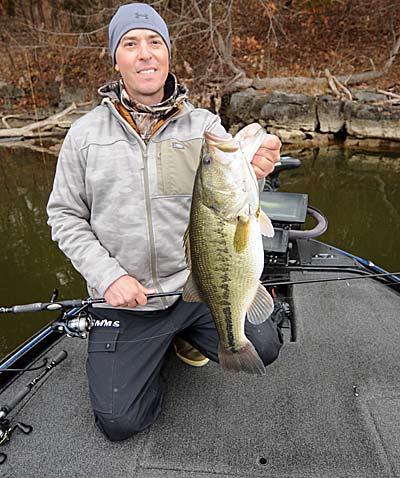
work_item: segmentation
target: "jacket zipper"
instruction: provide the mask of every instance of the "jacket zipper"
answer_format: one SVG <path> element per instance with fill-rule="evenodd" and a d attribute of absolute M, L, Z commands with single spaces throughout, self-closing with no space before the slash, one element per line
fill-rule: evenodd
<path fill-rule="evenodd" d="M 160 292 L 164 292 L 158 279 L 155 255 L 155 245 L 153 228 L 152 223 L 152 216 L 149 186 L 148 161 L 148 146 L 144 142 L 140 136 L 125 119 L 121 117 L 115 106 L 111 102 L 113 113 L 118 119 L 122 118 L 137 139 L 142 152 L 144 168 L 144 184 L 145 200 L 147 220 L 147 225 L 150 248 L 150 260 L 152 281 L 154 285 Z M 180 110 L 173 115 L 163 124 L 159 128 L 155 133 L 160 133 L 168 122 L 180 112 Z M 169 307 L 165 297 L 161 297 L 161 301 L 164 308 Z M 150 144 L 151 138 L 150 137 L 148 145 Z"/>
<path fill-rule="evenodd" d="M 149 186 L 148 164 L 148 160 L 147 145 L 144 150 L 142 150 L 144 166 L 144 185 L 145 199 L 147 219 L 148 231 L 150 247 L 150 259 L 152 280 L 155 286 L 160 292 L 164 292 L 159 282 L 158 277 L 155 258 L 155 245 L 152 218 L 152 214 L 150 197 Z M 161 297 L 161 301 L 165 309 L 168 305 L 166 299 L 163 297 Z"/>

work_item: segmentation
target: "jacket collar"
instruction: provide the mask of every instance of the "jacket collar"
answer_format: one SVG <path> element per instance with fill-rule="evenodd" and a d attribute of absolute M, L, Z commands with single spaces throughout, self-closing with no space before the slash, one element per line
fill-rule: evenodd
<path fill-rule="evenodd" d="M 159 104 L 149 106 L 141 104 L 134 99 L 130 98 L 124 86 L 122 79 L 110 82 L 98 89 L 99 94 L 104 98 L 109 98 L 114 101 L 120 102 L 128 110 L 150 113 L 166 113 L 171 109 L 188 100 L 188 89 L 183 85 L 179 84 L 175 76 L 171 73 L 169 73 L 164 87 L 164 97 Z"/>

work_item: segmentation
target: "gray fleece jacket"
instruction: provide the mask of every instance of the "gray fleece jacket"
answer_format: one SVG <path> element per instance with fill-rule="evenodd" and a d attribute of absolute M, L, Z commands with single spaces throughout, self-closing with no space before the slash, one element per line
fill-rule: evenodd
<path fill-rule="evenodd" d="M 87 282 L 89 293 L 92 297 L 102 297 L 109 286 L 117 279 L 126 274 L 133 276 L 146 287 L 155 289 L 160 292 L 182 289 L 188 275 L 184 256 L 183 235 L 188 223 L 193 185 L 205 131 L 225 133 L 218 117 L 203 109 L 194 108 L 190 103 L 184 102 L 182 109 L 157 130 L 146 145 L 139 135 L 119 113 L 110 99 L 106 97 L 100 105 L 73 124 L 66 137 L 59 156 L 55 178 L 47 209 L 53 240 L 58 242 L 60 248 Z M 178 297 L 152 299 L 144 308 L 138 305 L 138 309 L 161 309 L 170 306 Z"/>

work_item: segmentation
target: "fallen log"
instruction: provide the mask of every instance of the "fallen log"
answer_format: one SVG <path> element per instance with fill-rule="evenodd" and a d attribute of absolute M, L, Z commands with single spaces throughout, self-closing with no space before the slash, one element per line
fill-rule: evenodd
<path fill-rule="evenodd" d="M 247 88 L 251 87 L 258 90 L 267 89 L 275 90 L 276 89 L 282 90 L 305 86 L 310 87 L 322 87 L 327 86 L 328 80 L 326 77 L 314 78 L 299 76 L 301 77 L 286 77 L 264 78 L 250 78 L 244 77 L 240 78 L 229 86 L 229 91 L 234 90 Z M 386 71 L 369 71 L 363 73 L 337 76 L 336 79 L 343 85 L 347 86 L 365 83 L 378 79 L 385 75 Z"/>
<path fill-rule="evenodd" d="M 21 127 L 0 129 L 0 139 L 11 138 L 15 138 L 22 139 L 27 138 L 48 137 L 56 135 L 60 135 L 60 131 L 53 133 L 47 131 L 50 129 L 57 128 L 68 129 L 76 118 L 68 120 L 64 118 L 71 113 L 85 114 L 87 111 L 83 110 L 79 112 L 79 107 L 91 104 L 91 102 L 78 104 L 72 103 L 71 105 L 62 111 L 51 116 L 43 120 L 37 121 Z"/>
<path fill-rule="evenodd" d="M 227 92 L 237 89 L 249 88 L 262 89 L 278 89 L 283 90 L 300 86 L 317 87 L 324 87 L 328 83 L 332 90 L 336 90 L 332 82 L 335 81 L 337 86 L 347 94 L 351 96 L 350 92 L 344 87 L 369 82 L 383 77 L 390 69 L 400 50 L 400 36 L 396 38 L 388 59 L 380 71 L 374 70 L 361 73 L 337 76 L 335 77 L 330 74 L 320 78 L 300 77 L 286 77 L 264 78 L 255 78 L 253 79 L 242 76 L 228 86 Z"/>

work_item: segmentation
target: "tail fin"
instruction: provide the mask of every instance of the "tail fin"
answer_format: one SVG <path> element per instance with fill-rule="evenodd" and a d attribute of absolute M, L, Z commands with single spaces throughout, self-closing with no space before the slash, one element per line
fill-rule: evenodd
<path fill-rule="evenodd" d="M 251 374 L 260 375 L 265 375 L 265 367 L 260 357 L 256 351 L 252 343 L 248 341 L 245 346 L 240 349 L 236 352 L 233 352 L 223 347 L 220 342 L 218 354 L 220 364 L 225 370 L 234 371 L 243 371 Z"/>

